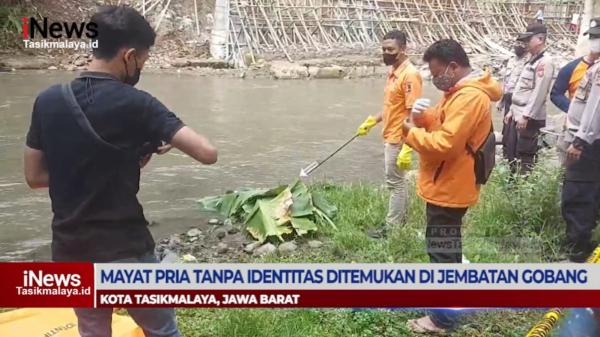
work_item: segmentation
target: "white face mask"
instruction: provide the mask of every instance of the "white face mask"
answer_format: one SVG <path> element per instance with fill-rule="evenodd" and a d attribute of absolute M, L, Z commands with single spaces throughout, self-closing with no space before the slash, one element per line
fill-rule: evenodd
<path fill-rule="evenodd" d="M 590 42 L 590 51 L 594 53 L 600 53 L 600 39 L 592 39 L 588 42 Z"/>

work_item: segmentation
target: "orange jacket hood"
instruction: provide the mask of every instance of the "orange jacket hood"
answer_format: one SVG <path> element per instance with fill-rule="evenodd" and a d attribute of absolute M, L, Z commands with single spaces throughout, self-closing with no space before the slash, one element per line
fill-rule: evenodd
<path fill-rule="evenodd" d="M 444 95 L 448 96 L 461 89 L 467 87 L 473 87 L 485 92 L 492 102 L 496 102 L 500 100 L 502 96 L 502 88 L 499 82 L 493 78 L 488 70 L 483 71 L 479 70 L 480 71 L 474 71 L 460 81 Z"/>

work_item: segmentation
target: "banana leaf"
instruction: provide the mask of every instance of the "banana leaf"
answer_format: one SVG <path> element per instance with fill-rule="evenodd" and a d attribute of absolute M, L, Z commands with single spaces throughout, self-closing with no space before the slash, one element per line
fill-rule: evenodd
<path fill-rule="evenodd" d="M 298 236 L 301 236 L 306 234 L 310 231 L 316 231 L 317 229 L 317 225 L 311 220 L 307 218 L 298 218 L 292 217 L 291 219 L 291 223 Z"/>
<path fill-rule="evenodd" d="M 333 221 L 337 213 L 337 208 L 331 204 L 322 196 L 315 192 L 311 193 L 308 187 L 299 180 L 288 186 L 283 185 L 272 189 L 243 189 L 220 196 L 204 198 L 198 201 L 202 210 L 216 212 L 223 216 L 235 218 L 245 223 L 247 231 L 256 239 L 263 242 L 270 237 L 275 237 L 282 241 L 284 240 L 284 235 L 294 234 L 301 236 L 313 231 L 317 231 L 320 225 L 336 227 Z"/>
<path fill-rule="evenodd" d="M 330 219 L 332 219 L 336 217 L 338 211 L 337 207 L 328 202 L 321 194 L 317 192 L 313 192 L 312 195 L 312 201 L 313 205 L 321 211 Z"/>
<path fill-rule="evenodd" d="M 292 217 L 302 217 L 312 215 L 313 211 L 313 206 L 310 194 L 306 185 L 298 180 L 292 187 L 291 189 L 293 201 L 291 212 Z"/>
<path fill-rule="evenodd" d="M 254 237 L 261 242 L 265 241 L 269 236 L 276 236 L 283 242 L 283 234 L 292 234 L 292 229 L 287 226 L 291 219 L 290 212 L 290 208 L 292 204 L 292 195 L 290 190 L 287 188 L 272 200 L 258 200 L 253 211 L 246 220 L 246 230 Z"/>

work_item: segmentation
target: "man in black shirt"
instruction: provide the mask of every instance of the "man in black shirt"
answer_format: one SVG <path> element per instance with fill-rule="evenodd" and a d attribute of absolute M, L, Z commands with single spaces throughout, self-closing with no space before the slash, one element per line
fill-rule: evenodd
<path fill-rule="evenodd" d="M 93 50 L 93 59 L 87 72 L 67 84 L 53 86 L 40 93 L 35 102 L 25 150 L 24 170 L 27 182 L 31 188 L 48 187 L 54 215 L 52 222 L 52 260 L 57 261 L 119 262 L 156 262 L 154 255 L 154 241 L 147 227 L 148 223 L 136 196 L 139 189 L 140 166 L 146 163 L 152 152 L 163 153 L 174 147 L 205 164 L 216 163 L 217 151 L 207 139 L 184 125 L 178 117 L 150 94 L 134 88 L 155 39 L 155 33 L 144 17 L 132 8 L 124 6 L 102 7 L 91 19 L 98 25 L 98 48 Z M 143 329 L 146 337 L 179 337 L 173 309 L 130 309 L 130 314 Z M 81 337 L 111 337 L 111 309 L 76 309 Z"/>

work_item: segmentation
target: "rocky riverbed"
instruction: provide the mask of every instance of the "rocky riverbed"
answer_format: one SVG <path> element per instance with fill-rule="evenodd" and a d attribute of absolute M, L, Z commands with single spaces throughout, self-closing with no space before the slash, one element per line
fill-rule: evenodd
<path fill-rule="evenodd" d="M 222 220 L 213 218 L 206 223 L 190 229 L 184 233 L 174 234 L 157 242 L 155 254 L 164 263 L 187 262 L 207 262 L 211 263 L 228 262 L 243 262 L 270 255 L 283 257 L 295 254 L 305 254 L 311 251 L 316 251 L 324 247 L 324 243 L 314 238 L 303 238 L 276 244 L 268 242 L 261 243 L 252 239 L 245 231 L 242 224 L 237 224 L 229 219 Z"/>

